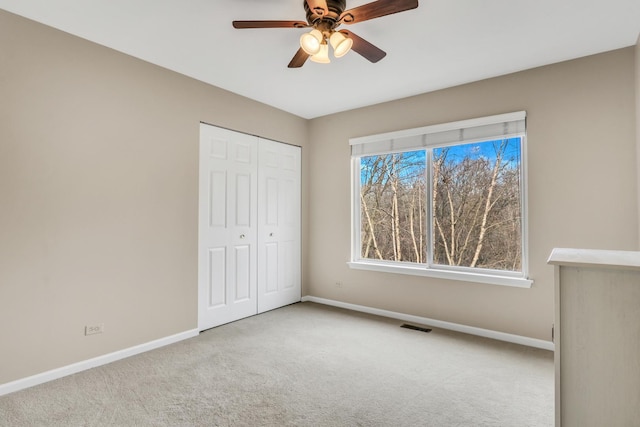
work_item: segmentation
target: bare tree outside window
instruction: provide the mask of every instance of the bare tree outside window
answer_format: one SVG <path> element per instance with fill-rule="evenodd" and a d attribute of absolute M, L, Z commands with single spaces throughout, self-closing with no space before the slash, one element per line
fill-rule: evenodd
<path fill-rule="evenodd" d="M 521 209 L 520 178 L 521 174 L 520 137 L 437 149 L 433 149 L 433 192 L 432 196 L 433 216 L 433 263 L 437 264 L 514 271 L 521 271 Z"/>
<path fill-rule="evenodd" d="M 429 190 L 427 184 L 427 150 L 392 153 L 360 158 L 361 256 L 366 259 L 428 264 L 428 250 L 432 250 L 432 264 L 512 271 L 522 271 L 521 200 L 521 138 L 505 139 L 431 149 L 431 178 Z M 428 235 L 428 220 L 433 235 Z M 432 216 L 427 218 L 428 203 Z"/>
<path fill-rule="evenodd" d="M 426 258 L 426 225 L 426 207 L 425 150 L 365 157 L 361 158 L 361 230 L 362 258 L 423 263 Z"/>

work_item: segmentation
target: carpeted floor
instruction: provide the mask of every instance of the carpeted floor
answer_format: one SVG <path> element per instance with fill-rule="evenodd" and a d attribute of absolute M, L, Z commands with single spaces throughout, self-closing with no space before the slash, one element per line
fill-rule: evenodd
<path fill-rule="evenodd" d="M 554 371 L 552 352 L 436 329 L 429 333 L 401 328 L 403 322 L 310 303 L 300 303 L 209 330 L 191 339 L 12 394 L 0 397 L 0 426 L 299 426 L 498 426 L 513 427 L 553 425 Z"/>

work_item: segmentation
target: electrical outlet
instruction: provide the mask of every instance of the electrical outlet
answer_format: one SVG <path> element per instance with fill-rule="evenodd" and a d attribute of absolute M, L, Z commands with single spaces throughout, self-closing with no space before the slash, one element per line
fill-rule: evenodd
<path fill-rule="evenodd" d="M 104 332 L 104 323 L 100 323 L 102 324 L 90 325 L 85 326 L 85 336 L 96 334 L 99 334 Z"/>
<path fill-rule="evenodd" d="M 335 286 L 338 288 L 343 288 L 343 283 L 339 281 L 337 281 L 336 283 L 335 281 Z"/>

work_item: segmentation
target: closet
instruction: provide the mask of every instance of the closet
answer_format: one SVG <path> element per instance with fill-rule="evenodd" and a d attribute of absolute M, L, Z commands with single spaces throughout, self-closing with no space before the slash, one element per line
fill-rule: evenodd
<path fill-rule="evenodd" d="M 200 127 L 199 182 L 198 303 L 198 328 L 203 330 L 296 302 L 301 300 L 300 253 L 300 176 L 301 148 L 225 129 L 202 123 Z"/>

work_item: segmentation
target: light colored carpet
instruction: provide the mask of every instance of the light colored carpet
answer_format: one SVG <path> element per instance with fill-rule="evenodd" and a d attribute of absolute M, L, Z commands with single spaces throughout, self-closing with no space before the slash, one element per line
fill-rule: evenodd
<path fill-rule="evenodd" d="M 438 426 L 553 426 L 554 369 L 552 352 L 435 329 L 429 333 L 400 328 L 402 322 L 311 303 L 300 303 L 212 329 L 188 340 L 5 396 L 0 398 L 0 425 L 7 426 Z"/>

